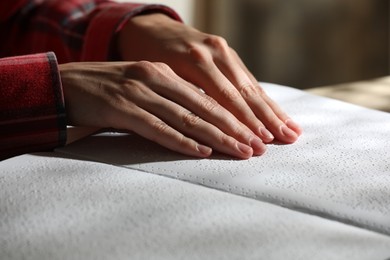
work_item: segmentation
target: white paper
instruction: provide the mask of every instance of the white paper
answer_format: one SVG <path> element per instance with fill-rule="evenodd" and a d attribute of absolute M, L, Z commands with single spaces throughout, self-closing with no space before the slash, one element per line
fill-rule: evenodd
<path fill-rule="evenodd" d="M 169 151 L 157 145 L 136 136 L 110 133 L 91 137 L 73 144 L 57 151 L 79 157 L 175 178 L 282 206 L 365 228 L 390 235 L 390 151 L 390 115 L 386 113 L 367 109 L 335 100 L 315 96 L 295 89 L 263 83 L 264 89 L 304 128 L 304 133 L 297 143 L 290 145 L 269 145 L 265 155 L 247 160 L 237 160 L 221 155 L 217 155 L 209 159 L 198 159 L 186 157 Z"/>
<path fill-rule="evenodd" d="M 54 153 L 20 156 L 0 163 L 0 259 L 14 260 L 25 259 L 35 260 L 68 259 L 94 260 L 99 259 L 170 259 L 265 259 L 270 260 L 291 259 L 342 260 L 349 259 L 358 260 L 387 259 L 390 255 L 390 237 L 351 226 L 239 196 L 160 176 L 94 162 L 69 159 Z"/>

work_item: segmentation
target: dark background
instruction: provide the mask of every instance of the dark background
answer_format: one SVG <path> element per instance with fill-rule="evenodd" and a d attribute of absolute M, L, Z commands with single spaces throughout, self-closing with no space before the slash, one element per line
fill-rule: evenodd
<path fill-rule="evenodd" d="M 389 75 L 389 0 L 204 0 L 199 6 L 197 11 L 198 17 L 202 22 L 198 24 L 201 29 L 225 37 L 233 48 L 235 48 L 258 80 L 282 84 L 299 88 L 306 88 L 369 79 Z"/>

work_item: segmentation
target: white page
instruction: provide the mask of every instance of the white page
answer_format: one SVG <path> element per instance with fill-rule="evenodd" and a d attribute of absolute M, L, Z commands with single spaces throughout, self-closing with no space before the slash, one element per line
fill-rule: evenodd
<path fill-rule="evenodd" d="M 67 159 L 52 153 L 25 155 L 0 162 L 0 259 L 14 260 L 25 259 L 36 260 L 57 259 L 201 259 L 291 259 L 342 260 L 349 259 L 358 260 L 387 259 L 390 255 L 390 237 L 329 220 L 279 207 L 274 205 L 164 177 L 100 163 Z"/>
<path fill-rule="evenodd" d="M 263 87 L 304 129 L 304 133 L 298 142 L 292 145 L 270 145 L 265 155 L 247 160 L 239 160 L 217 155 L 209 159 L 194 159 L 174 153 L 136 136 L 113 134 L 94 136 L 77 142 L 58 151 L 120 166 L 171 177 L 249 197 L 351 224 L 384 233 L 390 235 L 390 152 L 390 114 L 372 110 L 334 100 L 315 96 L 290 88 L 263 83 Z"/>

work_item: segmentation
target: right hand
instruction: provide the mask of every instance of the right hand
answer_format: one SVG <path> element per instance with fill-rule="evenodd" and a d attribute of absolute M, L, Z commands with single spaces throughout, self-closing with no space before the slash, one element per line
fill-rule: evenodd
<path fill-rule="evenodd" d="M 249 128 L 238 120 L 234 115 L 196 87 L 179 77 L 165 64 L 142 61 L 140 62 L 121 62 L 109 63 L 105 62 L 87 63 L 71 63 L 60 65 L 60 71 L 64 92 L 68 121 L 71 125 L 121 129 L 134 132 L 167 148 L 187 155 L 199 157 L 207 157 L 211 155 L 213 149 L 226 154 L 243 159 L 247 159 L 254 155 L 260 155 L 265 152 L 266 147 L 259 137 L 254 134 Z"/>

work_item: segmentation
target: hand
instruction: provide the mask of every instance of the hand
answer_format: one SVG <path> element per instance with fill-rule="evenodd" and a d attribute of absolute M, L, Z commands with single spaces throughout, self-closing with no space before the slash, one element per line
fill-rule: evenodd
<path fill-rule="evenodd" d="M 119 35 L 118 48 L 124 60 L 138 61 L 143 60 L 163 62 L 170 66 L 180 77 L 202 89 L 207 94 L 229 111 L 241 122 L 250 129 L 266 143 L 270 142 L 275 138 L 281 142 L 290 143 L 295 142 L 302 131 L 299 126 L 286 115 L 275 102 L 270 99 L 262 89 L 258 86 L 258 82 L 245 66 L 234 50 L 229 47 L 224 39 L 220 37 L 203 33 L 193 28 L 176 21 L 162 14 L 150 14 L 132 18 L 125 26 Z"/>
<path fill-rule="evenodd" d="M 253 155 L 261 155 L 265 150 L 265 145 L 254 133 L 227 110 L 197 88 L 178 76 L 166 65 L 161 63 L 144 62 L 88 63 L 72 63 L 60 65 L 60 71 L 69 123 L 73 125 L 107 128 L 112 128 L 133 131 L 172 150 L 193 156 L 206 157 L 210 155 L 213 149 L 245 160 Z"/>

